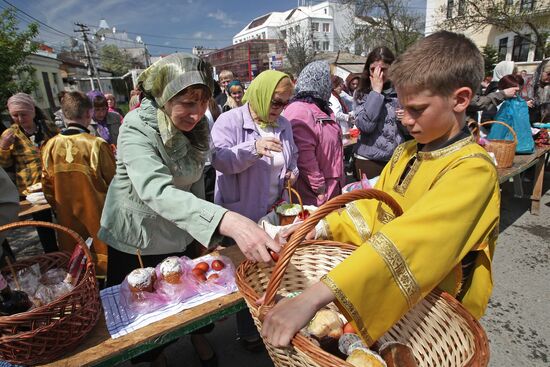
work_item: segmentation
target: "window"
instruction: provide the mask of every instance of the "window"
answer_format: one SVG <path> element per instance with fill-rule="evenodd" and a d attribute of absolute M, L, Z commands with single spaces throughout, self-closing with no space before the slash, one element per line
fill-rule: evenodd
<path fill-rule="evenodd" d="M 446 15 L 447 19 L 451 19 L 453 16 L 454 0 L 448 0 L 447 3 L 447 13 Z"/>
<path fill-rule="evenodd" d="M 506 58 L 508 46 L 508 38 L 506 37 L 499 40 L 498 51 L 498 61 L 504 61 Z"/>
<path fill-rule="evenodd" d="M 465 0 L 459 0 L 458 3 L 458 16 L 463 16 L 465 13 L 466 8 L 466 4 Z"/>
<path fill-rule="evenodd" d="M 322 46 L 324 47 L 322 48 L 324 51 L 328 51 L 329 50 L 330 42 L 328 41 L 324 41 Z"/>
<path fill-rule="evenodd" d="M 281 30 L 281 36 L 284 40 L 285 38 L 286 40 L 287 34 L 286 30 Z"/>
<path fill-rule="evenodd" d="M 522 11 L 528 11 L 533 10 L 535 0 L 521 0 L 520 5 L 521 12 Z"/>
<path fill-rule="evenodd" d="M 330 32 L 330 23 L 323 23 L 322 28 L 323 32 Z"/>
<path fill-rule="evenodd" d="M 312 31 L 318 32 L 319 30 L 319 23 L 315 22 L 313 22 L 312 25 Z"/>
<path fill-rule="evenodd" d="M 295 27 L 295 32 L 298 33 L 300 32 L 300 27 L 301 26 L 297 25 Z"/>
<path fill-rule="evenodd" d="M 530 35 L 525 35 L 523 36 L 515 36 L 514 41 L 512 53 L 512 61 L 518 62 L 527 61 L 530 45 L 529 38 L 530 40 Z"/>
<path fill-rule="evenodd" d="M 318 50 L 320 49 L 320 45 L 319 41 L 315 41 L 313 42 L 314 50 Z"/>

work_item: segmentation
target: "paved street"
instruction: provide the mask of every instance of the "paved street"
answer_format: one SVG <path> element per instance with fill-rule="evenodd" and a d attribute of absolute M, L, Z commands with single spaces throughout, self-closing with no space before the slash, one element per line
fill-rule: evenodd
<path fill-rule="evenodd" d="M 513 198 L 512 183 L 503 185 L 501 232 L 494 261 L 494 290 L 486 316 L 482 319 L 482 323 L 487 332 L 491 346 L 491 367 L 515 366 L 550 366 L 550 324 L 547 319 L 550 308 L 550 225 L 550 172 L 546 172 L 544 192 L 540 216 L 534 216 L 529 213 L 530 200 Z M 216 324 L 216 328 L 209 336 L 218 354 L 221 367 L 252 366 L 256 367 L 273 366 L 266 353 L 255 355 L 243 351 L 235 339 L 235 319 L 231 317 Z M 187 337 L 168 347 L 169 366 L 188 367 L 201 366 Z M 36 251 L 36 245 L 23 247 L 25 252 L 29 254 Z M 524 181 L 525 192 L 529 192 L 532 184 Z M 34 242 L 32 234 L 27 236 L 25 243 Z M 24 251 L 21 247 L 15 251 Z M 123 366 L 131 366 L 128 362 Z"/>

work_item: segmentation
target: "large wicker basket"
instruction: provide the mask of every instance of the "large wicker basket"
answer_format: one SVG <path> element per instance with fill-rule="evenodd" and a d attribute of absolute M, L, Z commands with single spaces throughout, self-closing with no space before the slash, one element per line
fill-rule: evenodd
<path fill-rule="evenodd" d="M 77 233 L 65 227 L 47 222 L 31 221 L 24 221 L 1 226 L 0 232 L 15 228 L 34 226 L 52 228 L 70 235 L 84 251 L 87 258 L 86 267 L 73 290 L 62 297 L 46 305 L 21 313 L 9 316 L 0 317 L 0 359 L 12 363 L 30 365 L 49 362 L 76 347 L 95 325 L 100 315 L 100 306 L 99 293 L 91 254 L 83 240 Z M 52 268 L 66 268 L 70 257 L 70 253 L 64 252 L 55 252 L 22 260 L 13 264 L 16 271 L 34 264 L 39 263 L 42 272 Z M 7 274 L 10 270 L 3 268 L 2 273 Z"/>
<path fill-rule="evenodd" d="M 480 127 L 485 125 L 492 124 L 498 124 L 504 126 L 510 130 L 513 136 L 514 140 L 500 140 L 496 139 L 492 140 L 488 140 L 488 142 L 485 146 L 485 148 L 488 152 L 492 152 L 495 156 L 498 166 L 498 168 L 508 168 L 512 166 L 515 155 L 515 152 L 517 144 L 517 137 L 515 132 L 512 127 L 507 124 L 503 122 L 497 121 L 487 121 L 479 124 Z"/>
<path fill-rule="evenodd" d="M 292 236 L 289 243 L 285 245 L 278 261 L 274 267 L 249 261 L 243 262 L 237 270 L 237 284 L 245 299 L 257 327 L 261 329 L 263 317 L 274 306 L 276 294 L 286 295 L 292 292 L 303 290 L 318 280 L 353 252 L 356 247 L 352 245 L 330 241 L 303 241 L 306 235 L 324 216 L 351 201 L 361 199 L 377 199 L 387 204 L 397 216 L 402 214 L 400 207 L 389 195 L 377 190 L 370 189 L 353 191 L 333 199 L 313 213 Z M 489 351 L 487 337 L 480 325 L 465 309 L 458 301 L 448 294 L 436 289 L 412 309 L 378 341 L 399 341 L 410 346 L 420 366 L 446 367 L 471 366 L 486 366 L 489 359 Z M 276 366 L 315 366 L 322 367 L 351 365 L 333 355 L 322 350 L 301 334 L 297 334 L 292 340 L 292 346 L 288 348 L 276 348 L 266 342 L 266 346 L 271 357 Z M 258 307 L 256 303 L 260 296 L 265 293 L 264 306 Z"/>

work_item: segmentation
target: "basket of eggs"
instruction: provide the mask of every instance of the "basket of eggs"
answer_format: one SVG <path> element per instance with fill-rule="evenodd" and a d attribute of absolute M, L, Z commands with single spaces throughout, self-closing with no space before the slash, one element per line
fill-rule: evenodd
<path fill-rule="evenodd" d="M 279 367 L 303 366 L 390 367 L 436 366 L 441 367 L 486 366 L 489 359 L 489 351 L 487 337 L 477 320 L 451 295 L 436 289 L 405 314 L 391 329 L 372 345 L 366 346 L 357 337 L 350 337 L 349 325 L 337 315 L 338 308 L 332 303 L 326 309 L 320 310 L 308 326 L 294 336 L 290 348 L 277 348 L 266 342 L 266 347 L 275 365 Z M 396 217 L 402 214 L 401 208 L 391 196 L 378 190 L 370 189 L 350 192 L 334 198 L 314 212 L 291 237 L 289 242 L 284 246 L 274 267 L 270 265 L 245 261 L 237 268 L 237 284 L 244 297 L 256 325 L 261 330 L 263 317 L 274 305 L 276 296 L 290 297 L 316 282 L 352 253 L 357 248 L 353 245 L 331 241 L 304 241 L 305 237 L 324 216 L 352 201 L 362 199 L 375 199 L 383 202 L 391 208 Z M 334 344 L 345 356 L 326 347 Z M 257 306 L 258 299 L 265 294 L 263 306 Z M 327 344 L 327 339 L 338 339 Z"/>

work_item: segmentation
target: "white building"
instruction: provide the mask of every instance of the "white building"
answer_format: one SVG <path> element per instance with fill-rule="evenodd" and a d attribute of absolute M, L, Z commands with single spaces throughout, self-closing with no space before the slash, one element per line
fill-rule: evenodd
<path fill-rule="evenodd" d="M 520 70 L 525 68 L 529 73 L 533 72 L 542 58 L 541 52 L 537 52 L 535 45 L 522 39 L 512 32 L 507 32 L 499 29 L 495 26 L 487 26 L 482 31 L 475 32 L 470 29 L 459 30 L 470 38 L 480 49 L 487 45 L 493 46 L 498 52 L 499 60 L 510 60 L 516 62 Z M 426 23 L 425 32 L 426 36 L 438 30 L 445 20 L 459 16 L 466 10 L 463 7 L 465 2 L 457 0 L 426 0 Z M 533 7 L 534 0 L 506 0 L 509 1 L 518 2 L 521 7 L 528 6 Z M 550 6 L 550 0 L 539 0 L 542 2 Z M 524 29 L 526 35 L 529 35 L 529 31 L 526 26 Z"/>
<path fill-rule="evenodd" d="M 350 40 L 353 33 L 355 24 L 354 7 L 341 5 L 338 1 L 331 0 L 312 5 L 312 2 L 284 12 L 274 12 L 263 15 L 253 20 L 237 34 L 233 38 L 233 45 L 253 39 L 283 39 L 287 40 L 297 33 L 303 34 L 312 41 L 312 46 L 318 51 L 330 51 L 347 50 L 353 53 L 355 49 L 354 44 Z"/>

